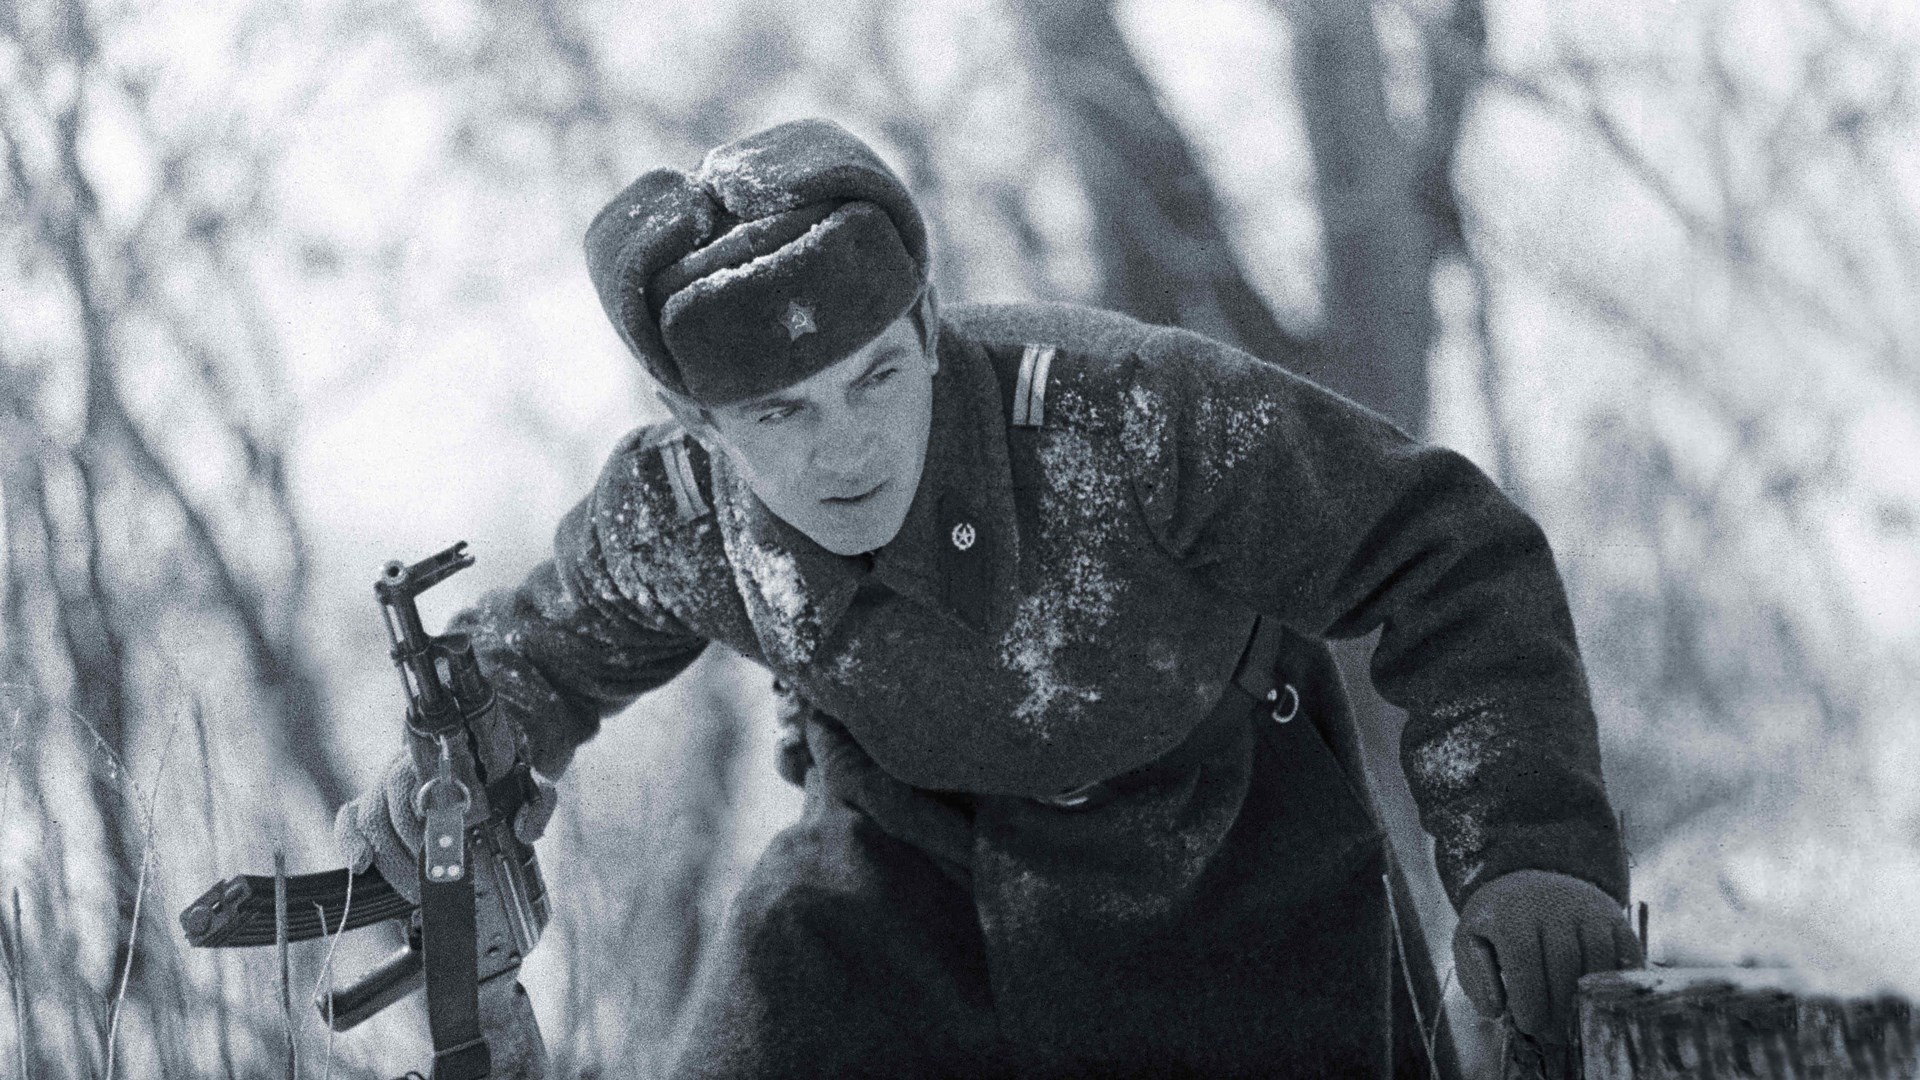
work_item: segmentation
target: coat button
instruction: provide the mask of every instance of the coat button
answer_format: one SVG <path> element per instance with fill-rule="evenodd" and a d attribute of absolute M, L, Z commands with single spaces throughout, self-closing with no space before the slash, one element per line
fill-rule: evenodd
<path fill-rule="evenodd" d="M 1269 690 L 1266 696 L 1268 703 L 1275 703 L 1270 715 L 1276 723 L 1287 724 L 1297 716 L 1300 706 L 1300 697 L 1295 687 L 1290 683 L 1284 685 L 1284 690 Z M 1281 700 L 1284 692 L 1284 701 Z"/>

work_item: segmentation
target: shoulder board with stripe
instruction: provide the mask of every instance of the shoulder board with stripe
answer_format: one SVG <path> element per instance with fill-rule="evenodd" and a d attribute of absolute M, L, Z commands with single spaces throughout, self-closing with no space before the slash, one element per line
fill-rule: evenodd
<path fill-rule="evenodd" d="M 664 471 L 673 495 L 679 518 L 684 521 L 696 520 L 712 511 L 700 490 L 690 455 L 686 436 L 683 434 L 660 443 L 658 447 Z"/>
<path fill-rule="evenodd" d="M 1050 368 L 1057 351 L 1052 345 L 1027 344 L 1022 355 L 1012 403 L 1012 426 L 1037 428 L 1043 426 L 1045 415 L 1045 401 Z"/>

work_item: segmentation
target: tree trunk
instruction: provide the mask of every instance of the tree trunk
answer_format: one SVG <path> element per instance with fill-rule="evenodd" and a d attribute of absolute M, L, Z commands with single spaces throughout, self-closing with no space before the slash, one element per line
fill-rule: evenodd
<path fill-rule="evenodd" d="M 1016 6 L 1034 53 L 1033 69 L 1051 95 L 1092 210 L 1092 243 L 1103 281 L 1096 303 L 1153 323 L 1180 326 L 1219 338 L 1303 374 L 1317 375 L 1317 349 L 1281 326 L 1248 281 L 1221 221 L 1215 194 L 1180 131 L 1162 109 L 1156 92 L 1128 50 L 1107 0 L 1023 0 Z"/>
<path fill-rule="evenodd" d="M 1295 30 L 1295 86 L 1314 160 L 1326 266 L 1323 285 L 1328 354 L 1315 377 L 1326 386 L 1385 415 L 1412 433 L 1424 431 L 1428 406 L 1426 357 L 1435 322 L 1429 292 L 1437 222 L 1418 196 L 1416 150 L 1395 131 L 1386 101 L 1383 59 L 1366 0 L 1329 0 L 1321 3 L 1281 3 Z"/>
<path fill-rule="evenodd" d="M 1438 325 L 1429 292 L 1435 264 L 1446 254 L 1465 255 L 1451 169 L 1465 106 L 1481 76 L 1485 20 L 1478 0 L 1460 0 L 1425 28 L 1428 67 L 1427 108 L 1417 140 L 1396 130 L 1385 93 L 1385 63 L 1368 2 L 1333 0 L 1326 3 L 1280 2 L 1295 31 L 1295 87 L 1313 154 L 1326 257 L 1323 298 L 1328 337 L 1320 382 L 1387 417 L 1417 438 L 1427 431 L 1430 405 L 1428 357 Z M 1398 756 L 1405 714 L 1374 692 L 1368 673 L 1373 641 L 1343 643 L 1336 649 L 1352 693 L 1369 778 L 1398 859 L 1414 890 L 1437 968 L 1448 970 L 1455 914 L 1441 886 Z M 1480 1027 L 1454 1022 L 1451 1033 L 1465 1063 L 1482 1066 L 1491 1055 Z"/>
<path fill-rule="evenodd" d="M 1580 1025 L 1585 1080 L 1662 1080 L 1719 1076 L 1779 1080 L 1819 1077 L 1834 1080 L 1890 1080 L 1920 1076 L 1919 1031 L 1910 1002 L 1893 996 L 1846 999 L 1803 994 L 1786 971 L 1732 968 L 1728 969 L 1675 969 L 1604 973 L 1583 978 Z"/>

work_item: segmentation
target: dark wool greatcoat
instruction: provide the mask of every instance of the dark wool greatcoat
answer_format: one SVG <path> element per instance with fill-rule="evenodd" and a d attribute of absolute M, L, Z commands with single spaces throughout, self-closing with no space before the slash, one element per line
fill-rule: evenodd
<path fill-rule="evenodd" d="M 869 560 L 833 556 L 769 513 L 727 465 L 667 426 L 644 428 L 621 443 L 592 492 L 558 527 L 554 559 L 460 618 L 541 770 L 556 775 L 605 717 L 680 672 L 712 641 L 759 660 L 816 709 L 804 817 L 772 843 L 740 895 L 697 999 L 679 1075 L 1387 1075 L 1393 966 L 1380 827 L 1330 746 L 1351 745 L 1351 723 L 1323 639 L 1381 631 L 1370 674 L 1384 697 L 1409 711 L 1401 758 L 1451 900 L 1506 872 L 1529 867 L 1573 874 L 1623 900 L 1627 870 L 1602 781 L 1593 715 L 1562 586 L 1542 532 L 1459 454 L 1413 442 L 1381 418 L 1280 369 L 1199 335 L 1075 306 L 958 307 L 944 320 L 926 470 L 900 535 Z M 1283 724 L 1229 685 L 1257 615 L 1288 628 L 1279 674 L 1312 722 Z M 1040 407 L 1013 401 L 1028 345 L 1054 349 Z M 1117 777 L 1077 807 L 1040 800 Z"/>

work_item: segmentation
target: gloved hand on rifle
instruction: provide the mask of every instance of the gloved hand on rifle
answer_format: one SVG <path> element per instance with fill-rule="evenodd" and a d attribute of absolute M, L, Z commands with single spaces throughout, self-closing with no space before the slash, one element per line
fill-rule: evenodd
<path fill-rule="evenodd" d="M 380 780 L 344 806 L 336 814 L 335 837 L 353 873 L 358 874 L 374 865 L 395 890 L 412 902 L 419 903 L 418 851 L 425 832 L 425 819 L 415 811 L 414 798 L 422 779 L 409 750 L 403 749 L 385 768 Z M 520 739 L 517 727 L 490 714 L 480 729 L 480 764 L 490 778 L 502 776 L 512 767 Z M 536 793 L 515 815 L 514 832 L 522 842 L 531 844 L 542 835 L 558 804 L 557 790 L 552 783 L 534 772 Z"/>
<path fill-rule="evenodd" d="M 1568 1074 L 1578 978 L 1587 973 L 1642 967 L 1642 949 L 1618 903 L 1598 887 L 1569 875 L 1539 870 L 1522 870 L 1504 874 L 1478 887 L 1465 901 L 1453 942 L 1458 977 L 1464 993 L 1485 1017 L 1505 1017 L 1526 1043 L 1536 1071 L 1551 1076 Z"/>

